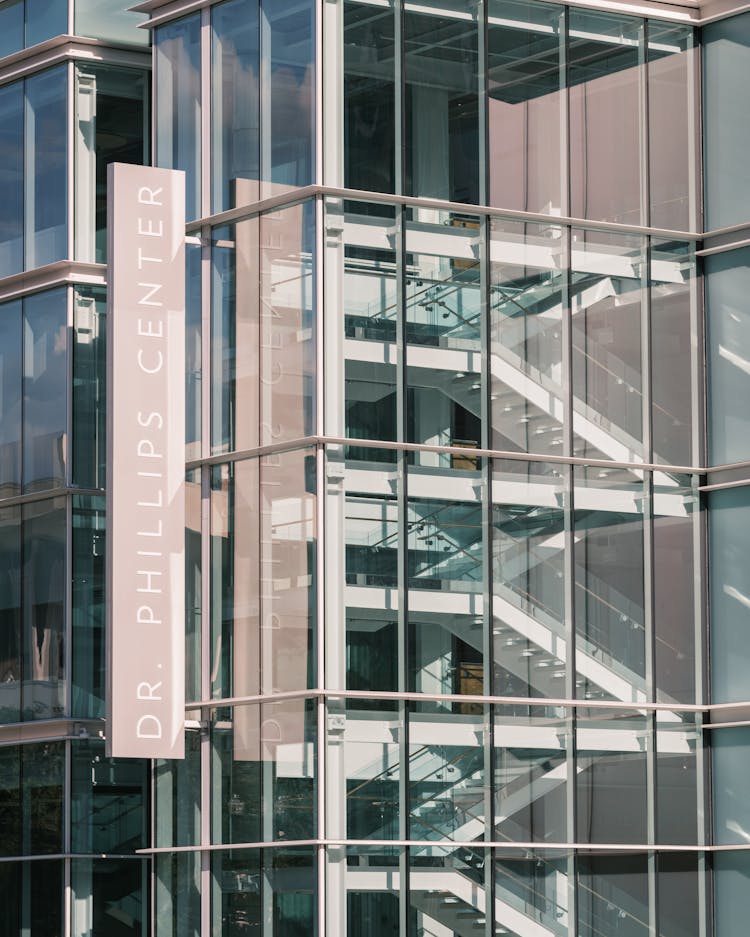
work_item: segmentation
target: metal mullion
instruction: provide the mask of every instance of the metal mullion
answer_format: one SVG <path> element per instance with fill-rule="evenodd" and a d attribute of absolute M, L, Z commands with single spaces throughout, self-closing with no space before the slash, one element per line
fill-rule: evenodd
<path fill-rule="evenodd" d="M 576 652 L 574 538 L 574 466 L 568 465 L 562 468 L 564 524 L 564 615 L 566 643 L 565 697 L 570 700 L 576 699 Z M 561 231 L 561 271 L 562 275 L 561 296 L 562 321 L 561 329 L 563 402 L 563 452 L 567 457 L 573 454 L 572 331 L 572 315 L 570 286 L 572 233 L 569 227 L 563 227 Z M 568 718 L 568 730 L 566 734 L 566 814 L 567 840 L 575 843 L 577 834 L 576 761 L 576 708 L 571 708 Z M 567 855 L 567 879 L 568 931 L 569 937 L 577 937 L 577 858 L 574 851 Z M 567 35 L 567 10 L 564 15 Z"/>
<path fill-rule="evenodd" d="M 327 493 L 326 453 L 324 443 L 317 443 L 315 450 L 316 469 L 315 550 L 316 611 L 315 633 L 316 687 L 321 690 L 326 686 L 325 650 L 325 582 L 326 542 L 325 517 Z M 324 430 L 325 401 L 325 366 L 324 343 L 325 338 L 324 267 L 325 235 L 324 195 L 318 194 L 315 199 L 315 271 L 316 401 L 316 433 Z M 316 831 L 319 839 L 327 835 L 326 798 L 327 700 L 322 693 L 316 702 L 318 753 L 315 763 L 317 772 L 316 787 L 317 818 Z M 317 925 L 319 937 L 326 933 L 326 879 L 327 853 L 324 844 L 316 847 L 317 867 Z M 322 90 L 318 115 L 317 139 L 322 136 Z M 319 178 L 322 173 L 322 149 L 315 167 Z M 322 59 L 318 59 L 318 83 L 321 84 Z M 318 46 L 322 43 L 320 19 L 317 40 Z"/>
<path fill-rule="evenodd" d="M 65 759 L 63 805 L 63 850 L 66 854 L 71 852 L 71 811 L 72 789 L 72 765 L 71 740 L 66 740 L 65 745 Z M 72 879 L 71 866 L 72 860 L 68 854 L 63 860 L 63 936 L 68 937 L 72 934 Z"/>
<path fill-rule="evenodd" d="M 404 12 L 402 0 L 394 0 L 394 120 L 396 136 L 394 150 L 394 169 L 396 194 L 400 195 L 404 193 L 405 143 L 405 93 L 404 70 Z"/>
<path fill-rule="evenodd" d="M 480 332 L 481 360 L 481 446 L 489 449 L 491 438 L 491 351 L 490 248 L 491 225 L 487 214 L 480 216 L 479 243 L 480 280 Z M 492 462 L 489 458 L 481 458 L 483 588 L 483 694 L 492 695 L 494 664 L 492 597 Z M 494 840 L 494 706 L 487 704 L 483 706 L 484 732 L 483 744 L 485 837 L 487 841 Z M 489 848 L 484 849 L 485 937 L 494 937 L 494 856 Z M 485 3 L 484 29 L 487 20 Z"/>
<path fill-rule="evenodd" d="M 397 454 L 398 476 L 397 498 L 398 518 L 398 662 L 397 685 L 399 693 L 404 693 L 408 686 L 408 524 L 407 452 L 401 448 Z M 405 442 L 407 430 L 407 396 L 405 245 L 406 208 L 400 205 L 396 210 L 396 238 L 397 330 L 397 441 Z M 398 703 L 400 729 L 399 734 L 399 839 L 407 841 L 409 834 L 409 785 L 408 702 L 402 699 Z M 408 848 L 402 848 L 399 853 L 399 925 L 401 937 L 407 937 L 409 917 L 409 864 L 410 856 Z"/>
<path fill-rule="evenodd" d="M 643 479 L 643 583 L 646 699 L 656 702 L 655 651 L 654 557 L 654 517 L 653 474 L 645 471 Z M 648 238 L 643 238 L 641 244 L 641 365 L 642 433 L 644 461 L 651 461 L 653 445 L 651 406 L 652 392 L 652 344 L 650 278 L 650 243 Z M 645 739 L 646 769 L 647 842 L 657 843 L 657 714 L 653 711 L 645 717 L 647 729 Z M 650 851 L 648 857 L 649 930 L 653 937 L 658 933 L 657 853 Z"/>
<path fill-rule="evenodd" d="M 649 103 L 648 80 L 649 73 L 648 54 L 648 24 L 647 20 L 642 20 L 639 30 L 638 54 L 639 58 L 639 105 L 640 147 L 640 224 L 647 227 L 650 223 L 650 180 Z"/>
<path fill-rule="evenodd" d="M 567 217 L 570 213 L 571 196 L 570 194 L 570 103 L 568 74 L 569 62 L 568 50 L 569 10 L 565 5 L 559 14 L 559 66 L 560 70 L 559 83 L 561 105 L 560 112 L 560 188 L 561 215 Z"/>
<path fill-rule="evenodd" d="M 200 162 L 201 197 L 200 201 L 201 211 L 204 216 L 210 215 L 212 208 L 211 138 L 211 118 L 212 114 L 211 99 L 211 7 L 204 7 L 201 11 L 200 31 L 201 39 L 200 65 L 201 69 L 200 80 L 200 143 L 201 147 Z"/>
<path fill-rule="evenodd" d="M 490 195 L 489 165 L 490 165 L 489 153 L 488 86 L 488 50 L 489 46 L 488 25 L 488 10 L 489 0 L 477 0 L 478 6 L 477 26 L 478 30 L 478 93 L 479 97 L 478 116 L 479 156 L 479 187 L 478 198 L 481 205 L 488 204 Z"/>
<path fill-rule="evenodd" d="M 203 465 L 200 469 L 201 499 L 201 612 L 200 616 L 201 642 L 200 677 L 202 700 L 211 699 L 211 628 L 212 624 L 211 605 L 211 465 Z M 211 353 L 212 263 L 211 230 L 207 225 L 201 232 L 201 451 L 204 458 L 211 455 Z M 200 739 L 200 846 L 210 845 L 211 840 L 211 817 L 210 802 L 211 780 L 211 738 L 208 729 L 208 710 L 201 710 L 200 717 L 203 724 Z M 212 890 L 210 852 L 202 851 L 200 858 L 200 873 L 201 889 L 200 902 L 201 934 L 205 937 L 211 934 L 211 908 Z"/>

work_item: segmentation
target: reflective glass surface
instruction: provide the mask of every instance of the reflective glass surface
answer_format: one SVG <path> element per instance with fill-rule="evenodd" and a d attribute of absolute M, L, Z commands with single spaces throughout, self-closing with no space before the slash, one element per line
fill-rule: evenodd
<path fill-rule="evenodd" d="M 200 15 L 192 15 L 169 23 L 154 31 L 155 126 L 159 129 L 155 139 L 155 164 L 162 167 L 185 170 L 186 175 L 186 217 L 190 219 L 201 215 L 200 141 L 201 103 L 200 84 Z"/>

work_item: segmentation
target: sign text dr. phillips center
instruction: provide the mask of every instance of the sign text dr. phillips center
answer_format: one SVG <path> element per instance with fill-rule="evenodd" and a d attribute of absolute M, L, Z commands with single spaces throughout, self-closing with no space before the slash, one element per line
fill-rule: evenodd
<path fill-rule="evenodd" d="M 113 757 L 184 758 L 184 709 L 185 375 L 185 184 L 183 172 L 112 163 L 108 180 L 108 224 L 107 543 L 107 634 L 108 638 L 107 751 Z"/>

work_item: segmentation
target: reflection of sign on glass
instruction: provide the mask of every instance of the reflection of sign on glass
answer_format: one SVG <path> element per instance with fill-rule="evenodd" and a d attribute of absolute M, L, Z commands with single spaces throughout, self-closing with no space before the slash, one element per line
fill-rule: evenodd
<path fill-rule="evenodd" d="M 108 524 L 107 583 L 108 623 L 108 755 L 123 757 L 184 757 L 184 563 L 185 507 L 184 476 L 185 377 L 184 366 L 185 330 L 184 173 L 115 163 L 109 167 L 108 334 L 108 449 L 107 472 Z"/>

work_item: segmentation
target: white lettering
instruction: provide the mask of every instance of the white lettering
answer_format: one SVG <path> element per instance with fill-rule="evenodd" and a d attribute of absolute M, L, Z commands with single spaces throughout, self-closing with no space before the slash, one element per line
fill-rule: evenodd
<path fill-rule="evenodd" d="M 144 420 L 143 414 L 139 411 L 137 415 L 137 421 L 140 426 L 144 428 L 148 428 L 154 420 L 158 420 L 157 426 L 158 430 L 163 428 L 163 419 L 160 413 L 153 411 L 149 413 L 147 417 Z"/>
<path fill-rule="evenodd" d="M 142 739 L 160 739 L 162 736 L 162 729 L 160 720 L 156 716 L 148 715 L 139 718 L 136 728 L 136 737 Z M 150 721 L 151 725 L 152 731 L 148 732 L 144 730 L 144 724 L 148 724 Z"/>
<path fill-rule="evenodd" d="M 157 452 L 152 441 L 148 439 L 140 439 L 137 445 L 137 453 L 139 457 L 146 458 L 155 458 L 162 459 L 162 454 Z"/>
<path fill-rule="evenodd" d="M 162 685 L 161 680 L 160 682 L 153 684 L 142 682 L 138 684 L 136 695 L 138 700 L 160 700 L 163 698 L 159 695 L 154 695 Z"/>
<path fill-rule="evenodd" d="M 150 606 L 140 606 L 137 611 L 136 620 L 138 624 L 152 624 L 154 625 L 162 623 L 161 619 L 155 618 L 153 610 Z"/>
<path fill-rule="evenodd" d="M 152 532 L 144 531 L 137 531 L 137 536 L 148 537 L 162 537 L 162 521 L 160 518 L 157 523 L 158 523 L 158 527 L 156 531 Z"/>
<path fill-rule="evenodd" d="M 152 331 L 154 323 L 151 320 L 143 320 L 139 318 L 137 328 L 137 334 L 141 336 L 152 337 L 157 337 L 161 338 L 164 337 L 163 332 L 163 322 L 159 321 L 157 323 L 159 331 Z M 145 331 L 143 328 L 144 321 L 146 321 L 148 326 Z"/>
<path fill-rule="evenodd" d="M 163 236 L 163 220 L 158 220 L 158 231 L 154 230 L 154 219 L 144 219 L 138 216 L 138 226 L 137 233 L 144 236 L 161 237 Z M 144 230 L 142 225 L 144 221 L 148 224 L 148 228 Z"/>
<path fill-rule="evenodd" d="M 140 282 L 136 285 L 148 290 L 145 296 L 137 301 L 139 306 L 140 305 L 159 307 L 163 306 L 162 301 L 152 301 L 151 298 L 155 293 L 163 288 L 163 284 L 157 284 L 144 282 Z"/>
<path fill-rule="evenodd" d="M 163 187 L 153 188 L 144 186 L 139 188 L 138 193 L 138 202 L 141 204 L 155 205 L 160 206 L 164 203 L 157 201 L 157 196 L 160 196 L 163 190 Z M 146 193 L 148 193 L 148 197 L 146 197 Z"/>
<path fill-rule="evenodd" d="M 143 254 L 141 247 L 138 247 L 138 266 L 139 270 L 143 268 L 143 263 L 161 263 L 163 262 L 162 258 L 149 257 Z"/>
<path fill-rule="evenodd" d="M 151 374 L 157 373 L 162 369 L 164 361 L 161 351 L 157 351 L 157 356 L 158 364 L 152 368 L 146 367 L 143 360 L 143 353 L 142 349 L 138 349 L 137 358 L 139 366 L 144 373 Z"/>
<path fill-rule="evenodd" d="M 158 571 L 144 570 L 137 570 L 135 575 L 146 577 L 147 585 L 144 589 L 140 587 L 135 590 L 140 593 L 162 594 L 162 588 L 154 588 L 152 581 L 153 577 L 162 577 L 162 572 Z"/>

